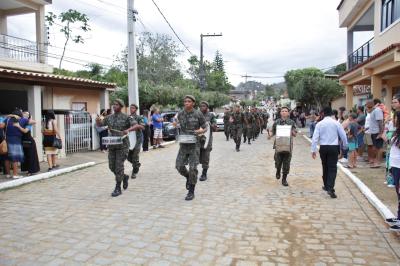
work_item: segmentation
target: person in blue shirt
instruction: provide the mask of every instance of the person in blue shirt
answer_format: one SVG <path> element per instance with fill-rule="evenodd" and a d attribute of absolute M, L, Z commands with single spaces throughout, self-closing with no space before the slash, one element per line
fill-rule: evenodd
<path fill-rule="evenodd" d="M 154 137 L 153 145 L 153 149 L 159 148 L 163 148 L 163 146 L 161 144 L 163 140 L 163 135 L 162 131 L 163 125 L 163 119 L 160 113 L 159 109 L 155 109 L 152 117 L 152 121 L 154 133 L 153 139 Z"/>
<path fill-rule="evenodd" d="M 6 172 L 7 178 L 13 178 L 15 179 L 23 177 L 18 174 L 18 164 L 24 162 L 24 154 L 22 144 L 22 138 L 23 134 L 29 131 L 26 127 L 29 123 L 29 120 L 23 117 L 22 111 L 18 109 L 15 109 L 12 114 L 8 116 L 4 122 L 5 133 L 7 142 L 8 150 L 8 154 L 5 163 Z M 10 169 L 12 166 L 13 173 L 14 174 L 10 175 Z"/>

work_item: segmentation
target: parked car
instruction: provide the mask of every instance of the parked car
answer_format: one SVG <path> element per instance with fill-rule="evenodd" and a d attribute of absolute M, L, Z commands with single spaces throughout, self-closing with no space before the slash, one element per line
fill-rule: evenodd
<path fill-rule="evenodd" d="M 177 129 L 172 125 L 173 119 L 177 113 L 177 111 L 171 111 L 167 112 L 161 113 L 161 117 L 162 117 L 164 121 L 163 124 L 163 138 L 166 139 L 171 140 L 176 138 L 177 133 Z"/>
<path fill-rule="evenodd" d="M 219 131 L 223 131 L 224 129 L 224 113 L 219 113 L 216 115 L 217 125 L 217 130 Z"/>

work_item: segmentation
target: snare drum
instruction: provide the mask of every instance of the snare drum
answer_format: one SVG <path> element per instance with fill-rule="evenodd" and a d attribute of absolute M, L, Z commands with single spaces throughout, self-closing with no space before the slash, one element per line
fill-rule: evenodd
<path fill-rule="evenodd" d="M 112 145 L 119 145 L 123 144 L 123 138 L 125 137 L 117 136 L 112 136 L 108 137 L 103 137 L 102 140 L 102 144 L 105 145 L 109 146 Z"/>
<path fill-rule="evenodd" d="M 178 143 L 183 144 L 193 144 L 197 143 L 197 137 L 194 135 L 178 135 L 177 138 Z"/>

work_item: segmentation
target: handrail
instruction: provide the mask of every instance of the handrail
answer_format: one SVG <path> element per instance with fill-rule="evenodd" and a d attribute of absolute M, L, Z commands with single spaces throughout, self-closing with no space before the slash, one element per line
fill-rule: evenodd
<path fill-rule="evenodd" d="M 0 57 L 3 57 L 22 61 L 35 62 L 40 62 L 39 53 L 39 45 L 35 42 L 21 38 L 12 36 L 5 34 L 0 34 Z"/>
<path fill-rule="evenodd" d="M 362 63 L 372 56 L 373 54 L 373 46 L 374 38 L 371 38 L 370 40 L 365 43 L 355 51 L 348 55 L 348 67 L 350 71 L 352 69 L 356 66 Z"/>

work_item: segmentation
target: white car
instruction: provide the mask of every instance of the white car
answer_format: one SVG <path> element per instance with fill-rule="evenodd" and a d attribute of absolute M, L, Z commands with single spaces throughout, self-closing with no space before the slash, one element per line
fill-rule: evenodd
<path fill-rule="evenodd" d="M 216 115 L 217 125 L 217 130 L 219 131 L 223 131 L 224 129 L 224 113 L 219 113 Z"/>

